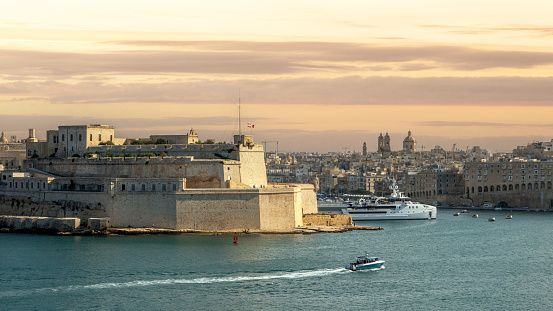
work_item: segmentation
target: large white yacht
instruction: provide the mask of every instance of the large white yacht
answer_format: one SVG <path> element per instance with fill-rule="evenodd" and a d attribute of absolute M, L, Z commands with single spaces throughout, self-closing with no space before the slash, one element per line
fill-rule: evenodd
<path fill-rule="evenodd" d="M 397 220 L 436 219 L 437 215 L 437 208 L 434 206 L 410 201 L 410 198 L 404 196 L 402 192 L 399 192 L 394 179 L 391 188 L 392 194 L 389 198 L 381 197 L 374 197 L 358 206 L 354 206 L 342 209 L 343 214 L 350 215 L 353 221 L 388 220 Z"/>

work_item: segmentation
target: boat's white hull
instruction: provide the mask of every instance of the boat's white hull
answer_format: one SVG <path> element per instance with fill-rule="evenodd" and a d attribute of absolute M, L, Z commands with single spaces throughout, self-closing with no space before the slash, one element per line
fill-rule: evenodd
<path fill-rule="evenodd" d="M 436 219 L 437 215 L 437 209 L 432 206 L 427 206 L 423 208 L 411 209 L 407 208 L 391 210 L 384 211 L 376 209 L 342 209 L 342 213 L 346 215 L 350 215 L 353 221 L 360 221 L 383 220 L 425 220 Z"/>

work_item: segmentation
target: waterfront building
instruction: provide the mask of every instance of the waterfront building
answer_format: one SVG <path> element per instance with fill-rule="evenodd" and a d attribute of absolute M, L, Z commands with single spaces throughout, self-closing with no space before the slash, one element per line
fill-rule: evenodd
<path fill-rule="evenodd" d="M 485 202 L 497 205 L 516 207 L 527 207 L 539 209 L 553 209 L 553 160 L 540 161 L 533 159 L 528 160 L 519 158 L 505 159 L 499 161 L 487 162 L 489 161 L 474 161 L 465 163 L 465 195 L 474 202 L 475 205 L 480 205 Z"/>

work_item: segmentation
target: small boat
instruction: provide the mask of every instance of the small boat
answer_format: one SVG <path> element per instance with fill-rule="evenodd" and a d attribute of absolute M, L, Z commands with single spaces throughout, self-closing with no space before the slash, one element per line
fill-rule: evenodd
<path fill-rule="evenodd" d="M 489 221 L 495 221 L 495 218 L 492 217 L 487 220 Z"/>
<path fill-rule="evenodd" d="M 478 218 L 478 214 L 474 214 L 473 213 L 472 218 Z"/>
<path fill-rule="evenodd" d="M 460 213 L 454 213 L 453 216 L 460 216 Z"/>
<path fill-rule="evenodd" d="M 469 213 L 469 211 L 467 210 L 462 210 L 461 213 Z"/>
<path fill-rule="evenodd" d="M 385 261 L 381 260 L 377 257 L 369 257 L 367 253 L 366 255 L 357 257 L 355 262 L 346 265 L 345 268 L 354 271 L 364 270 L 375 269 L 381 268 L 385 262 Z"/>
<path fill-rule="evenodd" d="M 508 215 L 507 214 L 506 219 L 511 219 L 514 217 L 512 215 Z"/>

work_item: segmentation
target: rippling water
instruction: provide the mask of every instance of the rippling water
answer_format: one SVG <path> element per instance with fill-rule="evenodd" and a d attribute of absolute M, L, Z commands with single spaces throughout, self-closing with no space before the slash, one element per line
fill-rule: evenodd
<path fill-rule="evenodd" d="M 233 236 L 154 236 L 80 237 L 1 234 L 0 310 L 209 310 L 310 310 L 315 308 L 344 310 L 365 309 L 390 310 L 551 310 L 553 306 L 553 225 L 553 213 L 513 213 L 514 220 L 505 219 L 506 212 L 478 212 L 481 218 L 475 219 L 466 213 L 454 218 L 453 211 L 439 210 L 438 220 L 366 222 L 362 224 L 383 226 L 383 231 L 358 231 L 334 234 L 240 236 L 238 245 L 232 244 Z M 385 268 L 376 271 L 353 272 L 343 269 L 344 265 L 366 251 L 386 259 Z M 492 215 L 497 221 L 487 222 Z"/>

